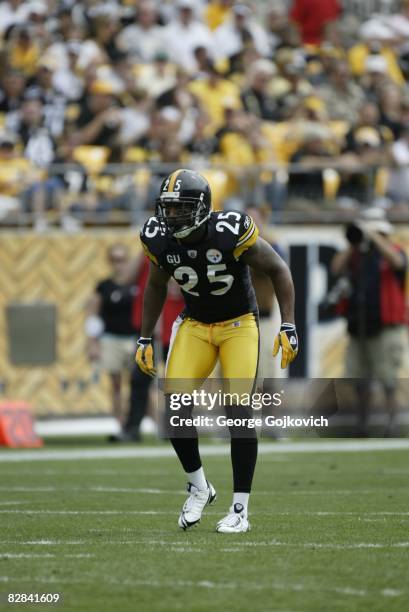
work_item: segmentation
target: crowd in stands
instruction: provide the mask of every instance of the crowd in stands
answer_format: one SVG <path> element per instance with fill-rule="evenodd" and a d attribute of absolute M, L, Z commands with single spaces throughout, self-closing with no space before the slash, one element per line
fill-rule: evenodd
<path fill-rule="evenodd" d="M 151 204 L 161 178 L 175 165 L 191 165 L 206 172 L 212 183 L 216 206 L 253 204 L 267 206 L 277 215 L 290 200 L 297 210 L 313 205 L 349 207 L 378 198 L 386 205 L 404 208 L 409 201 L 409 0 L 402 0 L 391 13 L 375 13 L 362 20 L 342 6 L 341 0 L 304 0 L 236 3 L 232 0 L 108 0 L 104 3 L 91 0 L 2 0 L 0 8 L 0 221 L 30 214 L 40 229 L 48 215 L 65 213 L 67 220 L 84 219 L 90 212 L 104 220 L 114 211 L 128 213 L 135 223 Z"/>

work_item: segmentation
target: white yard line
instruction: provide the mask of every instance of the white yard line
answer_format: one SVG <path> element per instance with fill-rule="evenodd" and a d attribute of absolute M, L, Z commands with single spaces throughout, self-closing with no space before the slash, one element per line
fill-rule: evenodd
<path fill-rule="evenodd" d="M 157 580 L 125 579 L 117 580 L 113 577 L 105 576 L 103 581 L 108 584 L 133 587 L 157 588 L 162 590 L 167 589 L 171 590 L 176 588 L 183 589 L 187 588 L 213 590 L 240 590 L 245 592 L 266 590 L 270 592 L 276 590 L 282 591 L 330 593 L 354 597 L 378 596 L 387 597 L 398 597 L 407 593 L 407 591 L 396 589 L 369 590 L 346 586 L 316 586 L 299 583 L 281 582 L 276 581 L 268 582 L 242 581 L 238 582 L 203 580 L 198 581 L 184 580 Z M 100 584 L 101 575 L 87 573 L 83 578 L 58 578 L 54 576 L 35 576 L 28 578 L 15 577 L 6 575 L 0 576 L 0 582 L 14 582 L 19 583 L 24 582 L 44 584 Z"/>
<path fill-rule="evenodd" d="M 17 553 L 7 552 L 5 553 L 0 553 L 0 559 L 22 559 L 45 558 L 61 558 L 61 557 L 77 559 L 84 558 L 90 558 L 96 556 L 88 553 L 70 554 L 72 553 L 67 554 L 43 553 Z"/>
<path fill-rule="evenodd" d="M 59 461 L 85 459 L 106 459 L 143 458 L 151 459 L 173 457 L 175 451 L 169 446 L 153 446 L 153 447 L 82 449 L 62 450 L 20 450 L 0 452 L 0 462 L 45 461 Z M 259 443 L 259 454 L 293 453 L 365 452 L 409 449 L 409 439 L 372 439 L 370 440 L 341 440 L 301 442 L 289 442 Z M 204 456 L 223 456 L 229 454 L 230 446 L 226 444 L 218 445 L 203 445 L 200 452 Z"/>
<path fill-rule="evenodd" d="M 171 511 L 157 511 L 149 510 L 145 511 L 133 510 L 129 511 L 115 510 L 102 510 L 98 511 L 88 510 L 55 510 L 41 509 L 12 510 L 0 509 L 0 514 L 37 514 L 60 515 L 160 515 L 173 516 L 176 514 Z"/>
<path fill-rule="evenodd" d="M 339 550 L 376 549 L 404 549 L 409 548 L 409 541 L 397 542 L 393 543 L 389 542 L 356 542 L 339 544 L 324 542 L 306 542 L 294 543 L 275 540 L 270 540 L 266 541 L 258 541 L 234 542 L 233 546 L 228 546 L 217 550 L 220 552 L 242 552 L 248 548 L 271 547 L 303 548 L 308 549 Z M 178 551 L 184 549 L 194 552 L 200 552 L 201 549 L 191 546 L 185 547 L 182 541 L 128 539 L 130 540 L 106 540 L 99 542 L 85 539 L 83 540 L 54 540 L 12 541 L 8 540 L 0 541 L 0 544 L 28 546 L 64 546 L 79 545 L 88 546 L 89 544 L 105 546 L 120 546 L 124 545 L 139 546 L 143 545 L 150 547 L 157 546 L 172 550 Z M 9 555 L 9 553 L 1 553 L 0 557 Z M 20 554 L 24 557 L 24 552 Z"/>
<path fill-rule="evenodd" d="M 45 492 L 82 492 L 87 494 L 91 492 L 102 493 L 137 494 L 166 495 L 186 495 L 186 491 L 174 489 L 143 488 L 96 486 L 65 486 L 61 487 L 55 486 L 21 486 L 0 486 L 0 492 L 36 492 L 40 493 Z M 274 495 L 342 495 L 357 495 L 357 489 L 332 490 L 328 489 L 324 490 L 320 489 L 294 489 L 288 490 L 275 491 Z M 401 494 L 405 492 L 409 494 L 409 487 L 380 487 L 371 489 L 359 489 L 359 494 L 373 494 L 388 493 L 397 491 Z M 273 492 L 264 490 L 257 490 L 257 496 L 271 496 Z M 20 501 L 0 501 L 0 505 L 11 505 L 25 503 Z"/>
<path fill-rule="evenodd" d="M 221 549 L 222 552 L 241 551 L 247 547 L 282 547 L 301 548 L 316 549 L 339 550 L 368 549 L 409 548 L 409 542 L 383 543 L 365 542 L 361 542 L 345 544 L 323 543 L 313 542 L 293 543 L 272 540 L 265 542 L 237 542 L 231 547 Z"/>
<path fill-rule="evenodd" d="M 135 510 L 67 510 L 33 509 L 16 509 L 0 509 L 0 514 L 16 514 L 73 515 L 154 515 L 175 516 L 175 511 Z M 274 512 L 274 516 L 282 516 L 286 517 L 299 516 L 334 517 L 335 516 L 344 517 L 348 516 L 353 517 L 358 517 L 359 521 L 361 516 L 376 516 L 405 517 L 409 516 L 409 512 L 389 511 L 360 512 L 356 511 L 296 511 L 294 512 L 288 511 L 286 512 Z M 272 512 L 255 511 L 250 513 L 251 516 L 271 516 Z M 215 515 L 220 513 L 214 510 L 208 510 L 206 515 Z"/>

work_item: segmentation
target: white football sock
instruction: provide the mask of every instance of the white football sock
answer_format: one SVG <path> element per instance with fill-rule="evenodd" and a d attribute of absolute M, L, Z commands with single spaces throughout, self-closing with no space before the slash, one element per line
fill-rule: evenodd
<path fill-rule="evenodd" d="M 245 516 L 247 516 L 248 503 L 249 499 L 249 493 L 239 492 L 234 492 L 233 497 L 233 506 L 237 503 L 241 504 L 243 507 Z"/>
<path fill-rule="evenodd" d="M 206 490 L 208 487 L 207 480 L 206 480 L 204 472 L 203 467 L 202 467 L 197 470 L 193 472 L 189 473 L 187 473 L 188 481 L 198 488 L 200 490 Z"/>

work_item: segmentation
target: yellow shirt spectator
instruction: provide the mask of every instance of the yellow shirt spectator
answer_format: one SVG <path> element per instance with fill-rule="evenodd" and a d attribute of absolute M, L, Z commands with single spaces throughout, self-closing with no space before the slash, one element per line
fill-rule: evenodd
<path fill-rule="evenodd" d="M 218 76 L 212 75 L 206 78 L 194 81 L 188 86 L 191 92 L 199 101 L 208 115 L 210 120 L 209 129 L 209 134 L 213 134 L 219 128 L 224 124 L 224 114 L 226 108 L 240 109 L 242 106 L 239 87 L 231 82 Z"/>
<path fill-rule="evenodd" d="M 229 16 L 231 12 L 232 0 L 214 0 L 210 1 L 205 11 L 205 19 L 208 26 L 212 31 L 216 30 L 219 26 L 223 24 Z"/>
<path fill-rule="evenodd" d="M 353 75 L 359 77 L 363 75 L 366 71 L 366 65 L 368 57 L 371 55 L 370 50 L 366 44 L 358 44 L 351 48 L 348 54 L 348 58 L 351 70 Z M 405 86 L 405 80 L 397 61 L 395 54 L 392 49 L 388 47 L 385 47 L 381 49 L 379 54 L 385 59 L 387 72 L 389 76 L 398 86 Z"/>
<path fill-rule="evenodd" d="M 27 76 L 32 76 L 36 71 L 40 55 L 40 50 L 37 44 L 30 40 L 23 44 L 18 40 L 11 45 L 9 52 L 9 63 L 12 68 L 20 71 Z"/>
<path fill-rule="evenodd" d="M 21 157 L 17 157 L 9 159 L 3 159 L 0 154 L 0 195 L 17 196 L 22 192 L 24 188 L 28 187 L 30 182 L 27 178 L 35 179 L 35 175 L 38 181 L 40 177 L 38 172 L 33 167 L 30 161 Z"/>

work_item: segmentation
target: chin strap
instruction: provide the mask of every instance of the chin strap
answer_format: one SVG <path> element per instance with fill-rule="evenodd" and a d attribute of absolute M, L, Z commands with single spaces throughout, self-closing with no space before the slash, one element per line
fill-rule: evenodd
<path fill-rule="evenodd" d="M 210 211 L 200 222 L 189 228 L 184 229 L 174 233 L 174 237 L 178 238 L 184 238 L 186 237 L 199 228 L 202 224 L 208 220 L 210 216 Z"/>

